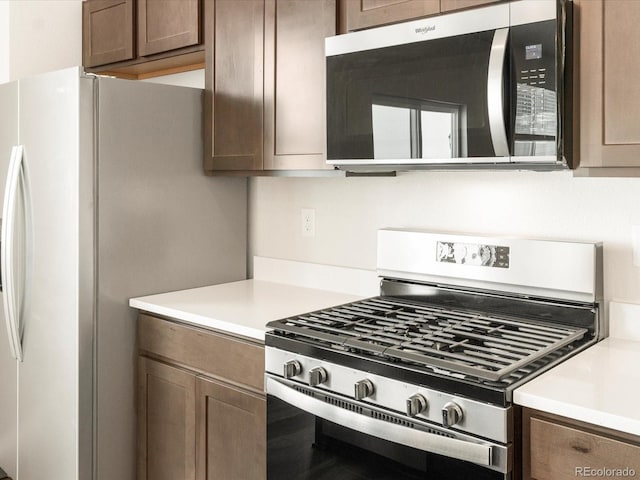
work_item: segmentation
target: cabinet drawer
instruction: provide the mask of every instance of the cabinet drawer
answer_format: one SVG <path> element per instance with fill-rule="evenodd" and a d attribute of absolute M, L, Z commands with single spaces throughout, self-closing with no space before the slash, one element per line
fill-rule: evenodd
<path fill-rule="evenodd" d="M 161 357 L 195 370 L 263 391 L 264 387 L 264 347 L 255 343 L 194 327 L 184 325 L 140 313 L 138 320 L 138 342 L 140 351 Z"/>
<path fill-rule="evenodd" d="M 616 475 L 617 471 L 623 472 L 633 470 L 640 473 L 640 446 L 589 432 L 578 428 L 570 427 L 532 417 L 530 425 L 530 446 L 531 478 L 538 480 L 574 480 L 578 477 L 595 476 L 602 478 L 608 478 L 612 475 L 623 476 L 623 473 Z M 602 472 L 595 472 L 601 469 L 610 470 Z"/>

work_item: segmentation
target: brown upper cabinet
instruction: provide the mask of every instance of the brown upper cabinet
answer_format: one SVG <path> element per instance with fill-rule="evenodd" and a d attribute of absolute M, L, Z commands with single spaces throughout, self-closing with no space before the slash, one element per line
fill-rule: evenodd
<path fill-rule="evenodd" d="M 266 0 L 265 43 L 265 61 L 264 65 L 265 81 L 264 165 L 266 170 L 295 169 L 331 169 L 326 163 L 325 55 L 324 48 L 324 38 L 336 35 L 336 0 Z"/>
<path fill-rule="evenodd" d="M 134 39 L 133 34 L 134 0 L 88 0 L 83 3 L 83 63 L 85 67 L 91 67 L 128 60 L 134 58 Z"/>
<path fill-rule="evenodd" d="M 440 13 L 440 0 L 342 0 L 343 4 L 343 12 L 345 19 L 346 31 L 351 31 L 368 28 L 375 26 L 398 22 L 436 14 Z"/>
<path fill-rule="evenodd" d="M 205 49 L 206 53 L 205 70 L 205 171 L 255 171 L 263 169 L 263 98 L 264 0 L 207 0 L 205 4 Z"/>
<path fill-rule="evenodd" d="M 325 164 L 325 75 L 324 38 L 336 34 L 336 0 L 206 0 L 205 5 L 205 38 L 206 52 L 205 85 L 205 171 L 210 174 L 223 173 L 252 174 L 269 171 L 330 169 Z"/>
<path fill-rule="evenodd" d="M 342 32 L 357 30 L 434 15 L 460 9 L 477 7 L 490 3 L 494 3 L 501 0 L 341 0 Z"/>
<path fill-rule="evenodd" d="M 470 8 L 474 8 L 484 6 L 491 3 L 496 3 L 502 0 L 440 0 L 440 11 L 443 13 L 455 10 Z"/>
<path fill-rule="evenodd" d="M 579 83 L 578 96 L 575 111 L 575 135 L 579 148 L 579 169 L 576 174 L 613 175 L 640 175 L 640 170 L 627 168 L 640 166 L 640 84 L 637 80 L 640 70 L 637 60 L 640 56 L 640 32 L 637 28 L 640 17 L 640 2 L 620 0 L 575 0 L 574 5 L 575 40 L 576 50 L 580 52 L 575 61 L 576 79 Z"/>
<path fill-rule="evenodd" d="M 138 56 L 145 56 L 199 44 L 201 40 L 200 29 L 200 0 L 138 0 Z"/>
<path fill-rule="evenodd" d="M 91 72 L 108 72 L 136 78 L 140 75 L 156 71 L 168 73 L 195 68 L 202 68 L 204 57 L 202 41 L 202 27 L 201 0 L 86 0 L 83 4 L 83 65 Z"/>

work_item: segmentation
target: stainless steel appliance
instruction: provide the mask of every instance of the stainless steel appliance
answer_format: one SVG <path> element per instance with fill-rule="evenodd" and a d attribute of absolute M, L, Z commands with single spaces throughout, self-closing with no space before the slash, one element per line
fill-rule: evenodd
<path fill-rule="evenodd" d="M 382 280 L 380 296 L 269 323 L 266 338 L 266 365 L 268 465 L 268 480 L 287 478 L 293 480 L 366 479 L 519 479 L 519 409 L 511 403 L 514 389 L 549 368 L 601 339 L 607 333 L 601 306 L 602 282 L 601 248 L 599 244 L 494 238 L 386 229 L 378 232 L 378 270 Z"/>
<path fill-rule="evenodd" d="M 326 38 L 328 164 L 350 171 L 384 171 L 435 168 L 482 168 L 555 169 L 572 166 L 572 68 L 572 2 L 568 0 L 519 0 L 465 11 Z"/>
<path fill-rule="evenodd" d="M 245 278 L 246 181 L 241 179 L 211 179 L 202 174 L 201 102 L 202 90 L 87 76 L 77 67 L 0 85 L 0 198 L 4 197 L 1 249 L 4 309 L 0 308 L 0 442 L 0 465 L 13 480 L 136 479 L 135 402 L 135 363 L 136 313 L 127 306 L 131 297 Z"/>

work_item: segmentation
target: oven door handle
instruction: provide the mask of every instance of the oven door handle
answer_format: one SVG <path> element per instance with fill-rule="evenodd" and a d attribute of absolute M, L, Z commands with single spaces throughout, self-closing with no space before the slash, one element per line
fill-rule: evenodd
<path fill-rule="evenodd" d="M 266 390 L 268 395 L 272 395 L 295 407 L 303 410 L 315 416 L 365 434 L 406 446 L 485 466 L 492 467 L 492 446 L 447 437 L 387 422 L 353 412 L 322 401 L 299 392 L 273 378 L 266 376 Z"/>

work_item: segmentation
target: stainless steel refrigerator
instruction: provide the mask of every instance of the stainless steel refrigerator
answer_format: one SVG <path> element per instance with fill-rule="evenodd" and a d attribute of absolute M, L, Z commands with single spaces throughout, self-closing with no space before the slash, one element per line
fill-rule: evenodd
<path fill-rule="evenodd" d="M 5 322 L 0 327 L 0 466 L 15 480 L 133 480 L 135 476 L 135 363 L 136 313 L 126 306 L 130 297 L 238 280 L 246 277 L 247 198 L 245 178 L 209 178 L 202 174 L 202 90 L 88 76 L 77 67 L 0 85 L 0 198 L 4 198 L 1 255 Z"/>

